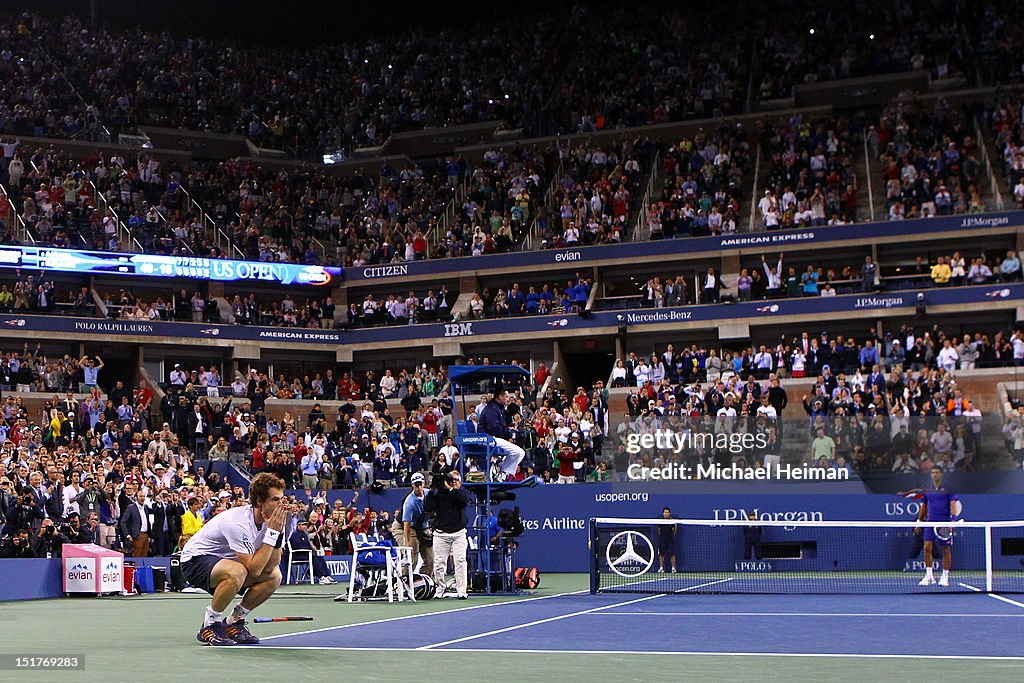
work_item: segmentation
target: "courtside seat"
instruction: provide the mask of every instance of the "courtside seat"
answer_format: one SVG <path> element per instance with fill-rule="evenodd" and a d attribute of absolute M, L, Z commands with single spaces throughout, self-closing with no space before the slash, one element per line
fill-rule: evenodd
<path fill-rule="evenodd" d="M 386 596 L 388 602 L 401 601 L 406 599 L 415 601 L 412 588 L 413 580 L 413 566 L 411 548 L 404 546 L 396 546 L 375 536 L 364 534 L 352 535 L 353 555 L 347 600 L 352 603 L 356 598 L 356 577 L 361 568 L 366 579 L 365 588 L 383 585 L 383 590 L 373 595 L 372 599 L 382 599 Z"/>

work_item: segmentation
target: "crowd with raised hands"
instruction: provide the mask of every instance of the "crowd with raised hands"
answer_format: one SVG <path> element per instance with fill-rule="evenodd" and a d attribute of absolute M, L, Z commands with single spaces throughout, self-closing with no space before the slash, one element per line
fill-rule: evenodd
<path fill-rule="evenodd" d="M 103 361 L 98 356 L 75 358 L 69 354 L 57 355 L 46 355 L 38 343 L 33 350 L 26 342 L 21 351 L 8 351 L 0 353 L 0 387 L 5 391 L 30 392 L 54 392 L 73 391 L 84 393 L 91 391 L 97 387 L 98 372 L 103 366 Z"/>
<path fill-rule="evenodd" d="M 763 160 L 767 165 L 764 196 L 758 201 L 758 210 L 763 228 L 767 230 L 828 225 L 839 222 L 852 223 L 858 220 L 857 180 L 853 165 L 855 132 L 849 119 L 806 120 L 796 113 L 784 122 L 766 122 L 760 132 Z"/>
<path fill-rule="evenodd" d="M 868 142 L 872 152 L 877 153 L 885 186 L 886 206 L 889 220 L 898 220 L 980 212 L 986 209 L 980 193 L 981 165 L 978 158 L 979 152 L 970 113 L 966 105 L 958 109 L 939 97 L 931 106 L 914 100 L 900 99 L 888 106 L 880 117 L 878 127 L 868 132 Z"/>

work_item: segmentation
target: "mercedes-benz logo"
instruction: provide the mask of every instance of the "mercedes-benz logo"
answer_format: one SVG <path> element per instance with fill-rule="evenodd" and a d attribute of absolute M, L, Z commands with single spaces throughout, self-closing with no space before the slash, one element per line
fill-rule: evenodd
<path fill-rule="evenodd" d="M 625 530 L 612 537 L 606 548 L 606 557 L 609 568 L 618 575 L 630 578 L 645 574 L 653 566 L 655 553 L 652 543 L 644 534 L 633 530 Z M 613 557 L 613 548 L 617 554 Z M 624 542 L 619 540 L 624 538 Z"/>

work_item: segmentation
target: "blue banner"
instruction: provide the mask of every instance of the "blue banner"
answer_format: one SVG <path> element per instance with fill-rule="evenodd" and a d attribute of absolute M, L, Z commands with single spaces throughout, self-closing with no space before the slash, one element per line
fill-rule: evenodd
<path fill-rule="evenodd" d="M 1024 222 L 1024 211 L 1008 212 L 967 216 L 950 216 L 909 221 L 869 223 L 702 237 L 512 253 L 467 258 L 426 260 L 360 267 L 345 270 L 346 281 L 383 280 L 430 275 L 454 275 L 467 271 L 510 270 L 541 266 L 556 267 L 582 265 L 591 266 L 616 259 L 653 260 L 695 253 L 750 249 L 778 251 L 793 245 L 820 245 L 851 240 L 868 241 L 879 239 L 934 235 L 947 232 L 959 233 L 1002 227 Z"/>
<path fill-rule="evenodd" d="M 714 520 L 740 520 L 755 514 L 759 520 L 786 521 L 913 521 L 920 509 L 919 504 L 895 493 L 927 482 L 925 476 L 899 475 L 879 481 L 801 482 L 778 480 L 739 482 L 728 481 L 640 482 L 601 484 L 546 485 L 515 490 L 516 500 L 500 508 L 519 507 L 526 531 L 519 541 L 518 564 L 556 572 L 588 572 L 588 523 L 592 517 L 659 518 L 663 507 L 669 507 L 675 518 Z M 973 521 L 1020 520 L 1024 502 L 1024 471 L 1001 472 L 957 473 L 947 475 L 947 483 L 961 494 L 964 518 Z M 358 506 L 368 505 L 375 510 L 395 511 L 409 490 L 389 489 L 360 501 Z M 336 498 L 351 499 L 352 492 L 330 491 L 328 508 Z"/>
<path fill-rule="evenodd" d="M 286 285 L 304 285 L 325 286 L 338 283 L 342 276 L 342 269 L 337 267 L 244 261 L 190 257 L 91 251 L 42 247 L 28 247 L 0 246 L 0 267 L 77 273 L 110 274 L 149 278 L 167 278 L 229 282 L 258 281 Z"/>
<path fill-rule="evenodd" d="M 5 329 L 56 333 L 73 339 L 88 334 L 121 337 L 173 337 L 185 339 L 218 339 L 234 341 L 277 342 L 324 345 L 373 345 L 418 340 L 432 340 L 514 334 L 552 336 L 571 330 L 615 329 L 619 326 L 671 325 L 692 322 L 716 323 L 746 319 L 755 326 L 760 320 L 782 316 L 818 316 L 830 313 L 847 313 L 859 315 L 882 315 L 897 308 L 903 313 L 918 306 L 917 291 L 908 290 L 899 292 L 690 306 L 677 308 L 642 309 L 598 312 L 586 319 L 576 315 L 535 316 L 424 325 L 408 325 L 359 329 L 349 331 L 316 329 L 116 320 L 27 315 L 0 315 L 0 330 Z M 1011 306 L 1024 299 L 1024 283 L 922 290 L 926 306 L 977 304 L 989 306 L 1000 304 Z"/>

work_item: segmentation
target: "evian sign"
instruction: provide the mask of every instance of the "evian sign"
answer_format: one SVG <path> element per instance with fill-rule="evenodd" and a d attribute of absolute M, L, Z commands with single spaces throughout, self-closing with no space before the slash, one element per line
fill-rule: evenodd
<path fill-rule="evenodd" d="M 64 593 L 97 593 L 96 570 L 96 558 L 80 558 L 65 558 L 64 566 Z"/>

